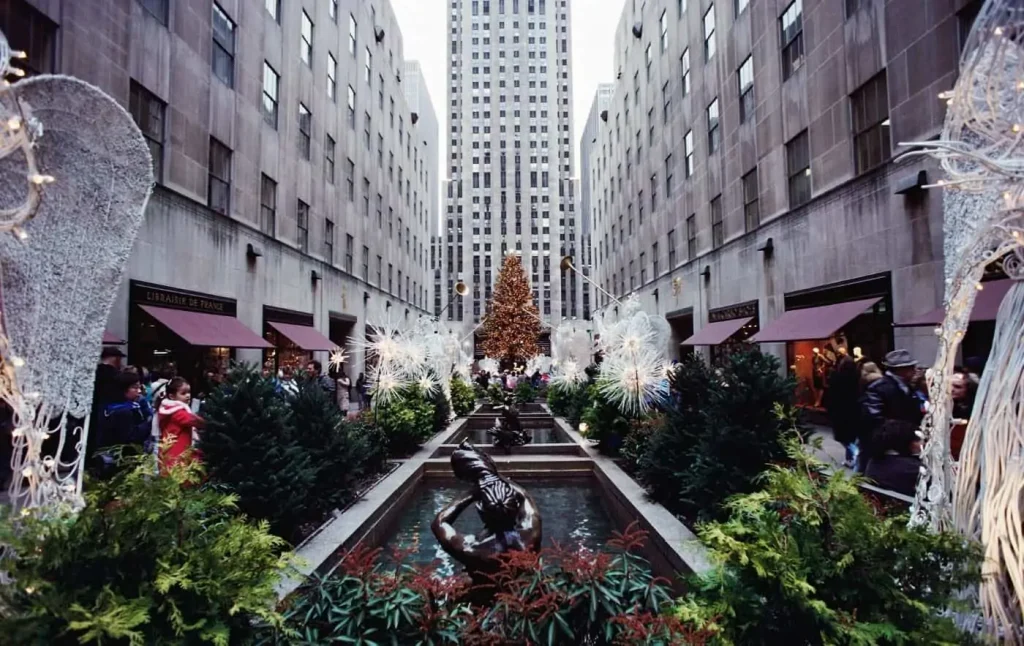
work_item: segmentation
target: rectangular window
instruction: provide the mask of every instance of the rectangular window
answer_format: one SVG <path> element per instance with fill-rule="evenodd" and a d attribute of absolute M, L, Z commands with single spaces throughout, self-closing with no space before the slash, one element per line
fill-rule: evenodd
<path fill-rule="evenodd" d="M 370 213 L 370 184 L 368 179 L 364 177 L 363 184 L 363 213 L 365 218 L 368 218 Z"/>
<path fill-rule="evenodd" d="M 328 8 L 329 18 L 335 23 L 337 23 L 338 0 L 328 0 Z"/>
<path fill-rule="evenodd" d="M 651 45 L 647 44 L 645 51 L 646 82 L 650 82 L 651 78 L 651 72 L 652 62 L 653 62 Z"/>
<path fill-rule="evenodd" d="M 354 57 L 356 56 L 357 44 L 357 22 L 354 15 L 350 14 L 349 27 L 349 41 L 348 43 L 350 55 Z"/>
<path fill-rule="evenodd" d="M 323 243 L 324 245 L 323 254 L 328 264 L 333 264 L 334 260 L 334 243 L 335 229 L 334 224 L 330 219 L 325 219 L 324 224 L 324 238 Z"/>
<path fill-rule="evenodd" d="M 260 225 L 263 232 L 273 236 L 276 230 L 276 193 L 277 185 L 275 181 L 264 174 L 261 177 L 261 220 Z"/>
<path fill-rule="evenodd" d="M 347 273 L 352 274 L 353 270 L 354 243 L 354 239 L 352 235 L 346 233 L 346 238 L 345 261 L 344 268 Z M 366 271 L 366 264 L 368 261 L 368 250 L 365 246 L 363 249 L 364 255 L 364 275 Z"/>
<path fill-rule="evenodd" d="M 168 12 L 169 0 L 139 0 L 140 4 L 163 25 L 168 25 Z"/>
<path fill-rule="evenodd" d="M 740 113 L 740 122 L 744 123 L 754 115 L 754 95 L 753 90 L 754 76 L 752 55 L 747 57 L 740 67 L 738 72 Z"/>
<path fill-rule="evenodd" d="M 685 97 L 690 93 L 691 80 L 690 69 L 690 51 L 688 46 L 683 52 L 680 59 L 680 65 L 682 72 L 682 96 Z"/>
<path fill-rule="evenodd" d="M 333 54 L 328 53 L 327 76 L 327 96 L 331 102 L 336 102 L 336 86 L 337 62 L 333 55 Z"/>
<path fill-rule="evenodd" d="M 675 229 L 674 228 L 668 232 L 667 243 L 668 241 L 668 257 L 669 269 L 670 271 L 675 268 L 676 264 Z"/>
<path fill-rule="evenodd" d="M 280 77 L 274 69 L 266 61 L 264 65 L 262 101 L 264 121 L 273 128 L 277 130 L 278 120 L 278 98 Z"/>
<path fill-rule="evenodd" d="M 641 252 L 639 257 L 640 275 L 640 285 L 641 287 L 646 284 L 647 280 L 646 267 L 646 252 Z"/>
<path fill-rule="evenodd" d="M 300 60 L 311 67 L 312 61 L 313 24 L 307 13 L 303 10 L 301 13 L 300 34 Z"/>
<path fill-rule="evenodd" d="M 665 160 L 665 194 L 667 198 L 671 197 L 673 188 L 673 181 L 672 156 L 670 153 Z"/>
<path fill-rule="evenodd" d="M 376 259 L 377 260 L 376 267 L 376 276 L 377 280 L 376 283 L 378 287 L 382 287 L 382 258 L 379 254 Z"/>
<path fill-rule="evenodd" d="M 297 231 L 297 239 L 300 250 L 304 252 L 308 252 L 308 233 L 309 205 L 298 199 L 296 215 Z"/>
<path fill-rule="evenodd" d="M 755 230 L 760 223 L 758 175 L 756 166 L 750 171 L 742 177 L 744 208 L 745 229 L 747 232 Z"/>
<path fill-rule="evenodd" d="M 347 119 L 350 129 L 355 129 L 355 123 L 356 119 L 355 114 L 355 109 L 356 93 L 350 84 L 347 89 Z"/>
<path fill-rule="evenodd" d="M 710 61 L 714 56 L 716 52 L 716 41 L 715 32 L 716 28 L 715 21 L 715 9 L 714 4 L 711 4 L 708 9 L 703 18 L 703 28 L 704 42 L 705 62 Z"/>
<path fill-rule="evenodd" d="M 311 155 L 311 114 L 304 104 L 299 103 L 298 118 L 298 143 L 299 151 L 303 159 L 309 160 Z"/>
<path fill-rule="evenodd" d="M 214 75 L 228 87 L 233 89 L 234 74 L 235 24 L 219 6 L 214 2 L 212 12 L 212 27 L 213 39 L 212 68 Z"/>
<path fill-rule="evenodd" d="M 697 237 L 696 218 L 695 214 L 691 214 L 686 220 L 687 250 L 688 256 L 688 260 L 692 261 L 696 258 L 697 252 Z"/>
<path fill-rule="evenodd" d="M 208 205 L 210 209 L 227 216 L 230 209 L 231 173 L 232 151 L 222 143 L 211 137 L 209 146 L 208 177 Z"/>
<path fill-rule="evenodd" d="M 718 248 L 724 243 L 724 229 L 721 198 L 721 194 L 710 202 L 710 210 L 712 234 L 712 244 L 713 248 Z"/>
<path fill-rule="evenodd" d="M 388 265 L 388 278 L 387 289 L 388 293 L 393 293 L 393 266 L 390 262 Z"/>
<path fill-rule="evenodd" d="M 668 25 L 667 10 L 663 10 L 660 19 L 660 43 L 661 47 L 660 50 L 663 54 L 667 50 L 668 44 Z"/>
<path fill-rule="evenodd" d="M 780 20 L 782 51 L 782 74 L 784 82 L 799 69 L 803 61 L 804 51 L 802 35 L 802 0 L 794 0 L 785 10 Z"/>
<path fill-rule="evenodd" d="M 330 135 L 326 135 L 325 142 L 325 153 L 324 176 L 326 181 L 331 184 L 335 184 L 335 141 Z"/>
<path fill-rule="evenodd" d="M 264 0 L 264 4 L 265 8 L 270 15 L 276 22 L 280 22 L 280 4 L 281 0 Z"/>
<path fill-rule="evenodd" d="M 718 100 L 716 97 L 707 108 L 708 131 L 709 147 L 709 155 L 715 153 L 720 146 L 721 135 L 720 131 L 719 106 Z"/>
<path fill-rule="evenodd" d="M 652 244 L 652 278 L 656 280 L 660 274 L 659 273 L 659 255 L 658 257 L 659 246 L 657 242 Z"/>
<path fill-rule="evenodd" d="M 372 55 L 369 47 L 366 47 L 364 54 L 364 79 L 367 85 L 372 85 Z"/>
<path fill-rule="evenodd" d="M 691 177 L 694 173 L 694 143 L 692 130 L 688 130 L 684 138 L 685 170 L 685 174 L 687 178 Z"/>
<path fill-rule="evenodd" d="M 888 111 L 887 82 L 886 72 L 882 71 L 859 88 L 851 96 L 851 108 L 853 125 L 856 172 L 859 174 L 874 168 L 890 158 L 891 143 L 890 138 L 890 123 Z"/>
<path fill-rule="evenodd" d="M 151 154 L 155 181 L 162 182 L 163 159 L 163 150 L 165 134 L 165 112 L 166 104 L 153 94 L 133 80 L 130 84 L 130 112 L 136 124 L 143 134 Z"/>
<path fill-rule="evenodd" d="M 749 0 L 736 0 L 735 15 L 737 16 L 743 12 L 749 5 Z"/>
<path fill-rule="evenodd" d="M 362 276 L 365 281 L 369 281 L 369 251 L 368 247 L 364 246 L 362 248 Z"/>
<path fill-rule="evenodd" d="M 354 202 L 355 193 L 354 186 L 354 162 L 350 159 L 346 159 L 346 185 L 348 200 L 350 202 Z"/>
<path fill-rule="evenodd" d="M 809 141 L 807 131 L 805 130 L 789 141 L 786 146 L 788 185 L 790 208 L 795 208 L 809 201 L 811 197 L 811 171 L 809 163 Z"/>

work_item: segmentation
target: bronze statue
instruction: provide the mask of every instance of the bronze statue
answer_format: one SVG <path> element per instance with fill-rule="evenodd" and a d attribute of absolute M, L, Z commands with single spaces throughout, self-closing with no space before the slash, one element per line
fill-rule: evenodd
<path fill-rule="evenodd" d="M 523 430 L 520 423 L 518 408 L 512 403 L 508 402 L 497 407 L 501 413 L 501 418 L 496 418 L 494 426 L 486 432 L 493 438 L 493 446 L 504 450 L 506 455 L 511 453 L 511 448 L 515 446 L 522 446 L 532 441 L 532 435 Z"/>
<path fill-rule="evenodd" d="M 431 529 L 444 550 L 463 565 L 476 583 L 487 583 L 486 574 L 496 572 L 498 565 L 496 555 L 515 550 L 539 550 L 542 536 L 541 518 L 535 502 L 525 489 L 500 475 L 494 462 L 489 456 L 480 452 L 465 440 L 451 456 L 452 471 L 457 478 L 474 485 L 469 494 L 449 505 L 439 512 L 432 524 Z M 485 527 L 480 535 L 461 534 L 452 524 L 474 502 Z"/>

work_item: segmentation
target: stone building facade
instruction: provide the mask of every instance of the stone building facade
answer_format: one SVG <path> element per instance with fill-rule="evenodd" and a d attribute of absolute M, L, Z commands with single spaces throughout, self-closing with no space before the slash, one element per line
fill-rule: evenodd
<path fill-rule="evenodd" d="M 388 0 L 2 0 L 0 23 L 15 47 L 28 48 L 34 72 L 62 72 L 94 83 L 122 103 L 137 120 L 153 152 L 157 183 L 108 327 L 109 336 L 126 342 L 130 361 L 149 364 L 180 354 L 197 370 L 210 360 L 299 364 L 304 357 L 324 358 L 329 347 L 363 335 L 368 314 L 390 311 L 392 318 L 424 315 L 432 302 L 433 282 L 428 277 L 431 233 L 435 230 L 437 197 L 437 119 L 425 91 L 417 89 L 415 107 L 408 104 L 401 33 Z M 177 310 L 202 309 L 231 316 L 275 348 L 227 347 L 189 352 L 187 338 L 163 324 L 182 314 L 152 317 L 147 307 L 162 306 Z M 347 368 L 353 379 L 364 367 L 358 350 Z"/>
<path fill-rule="evenodd" d="M 941 131 L 945 106 L 936 96 L 954 85 L 959 52 L 981 1 L 916 2 L 896 0 L 627 0 L 615 37 L 615 90 L 607 111 L 599 117 L 597 135 L 581 140 L 581 155 L 590 160 L 583 209 L 592 220 L 592 251 L 599 283 L 618 297 L 635 292 L 648 309 L 667 316 L 673 328 L 672 355 L 690 351 L 679 344 L 712 324 L 734 321 L 727 339 L 695 346 L 713 356 L 722 346 L 750 339 L 800 336 L 771 328 L 787 312 L 865 300 L 865 309 L 833 331 L 875 361 L 887 349 L 904 346 L 929 363 L 936 347 L 932 328 L 892 326 L 942 304 L 942 206 L 940 194 L 920 187 L 939 178 L 937 166 L 920 158 L 898 160 L 898 143 L 931 139 Z M 801 343 L 766 340 L 761 346 L 794 366 L 813 363 L 838 340 L 827 335 Z M 813 389 L 817 373 L 801 369 Z M 614 307 L 614 301 L 600 296 L 601 307 Z M 798 326 L 815 327 L 792 315 Z M 808 320 L 824 310 L 808 310 Z"/>

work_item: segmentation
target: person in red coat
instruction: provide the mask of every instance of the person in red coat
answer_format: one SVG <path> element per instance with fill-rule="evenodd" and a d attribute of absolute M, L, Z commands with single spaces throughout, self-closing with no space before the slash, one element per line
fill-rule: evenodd
<path fill-rule="evenodd" d="M 193 429 L 202 429 L 205 425 L 205 421 L 190 410 L 191 392 L 189 383 L 181 377 L 175 377 L 167 385 L 165 398 L 160 402 L 156 418 L 159 425 L 162 469 L 164 472 L 179 462 L 186 453 L 191 451 L 192 460 L 202 458 L 193 447 Z"/>

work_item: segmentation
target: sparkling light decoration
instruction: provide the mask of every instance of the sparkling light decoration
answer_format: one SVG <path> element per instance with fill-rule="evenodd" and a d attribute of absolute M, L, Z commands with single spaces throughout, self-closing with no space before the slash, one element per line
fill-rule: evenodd
<path fill-rule="evenodd" d="M 1019 0 L 986 0 L 965 46 L 955 90 L 939 95 L 949 105 L 941 140 L 911 144 L 918 149 L 912 154 L 928 154 L 939 160 L 947 176 L 937 184 L 944 187 L 944 254 L 946 259 L 945 320 L 938 330 L 939 351 L 929 379 L 930 408 L 920 431 L 926 443 L 911 521 L 937 529 L 951 527 L 984 544 L 983 581 L 978 592 L 985 633 L 1006 643 L 1019 644 L 1024 638 L 1024 534 L 1021 523 L 1024 512 L 1024 350 L 1020 327 L 1024 317 L 1024 185 L 1024 143 L 1021 136 L 1024 110 L 1024 13 Z M 953 367 L 986 266 L 1001 259 L 1005 273 L 1015 281 L 998 312 L 992 352 L 981 381 L 955 478 L 949 448 Z"/>
<path fill-rule="evenodd" d="M 11 504 L 27 515 L 30 508 L 76 508 L 81 504 L 82 470 L 95 372 L 104 328 L 138 230 L 153 181 L 151 157 L 144 139 L 128 113 L 100 89 L 70 77 L 44 75 L 0 86 L 0 202 L 11 207 L 0 208 L 0 231 L 13 234 L 0 238 L 0 280 L 4 329 L 0 331 L 0 396 L 12 409 L 12 469 L 15 474 L 9 490 Z M 11 58 L 25 58 L 22 52 L 11 52 L 5 37 L 0 33 L 0 77 L 25 75 L 11 64 Z"/>
<path fill-rule="evenodd" d="M 538 353 L 537 341 L 540 334 L 540 320 L 527 277 L 518 254 L 511 254 L 506 256 L 496 281 L 493 298 L 488 305 L 488 310 L 483 322 L 483 338 L 482 347 L 485 354 L 501 361 L 523 361 Z"/>
<path fill-rule="evenodd" d="M 589 331 L 582 323 L 575 321 L 566 321 L 559 325 L 552 334 L 552 355 L 551 368 L 552 378 L 549 386 L 558 389 L 574 389 L 587 380 L 585 369 L 591 364 L 594 348 Z"/>
<path fill-rule="evenodd" d="M 497 373 L 500 369 L 500 365 L 498 360 L 491 357 L 486 357 L 478 362 L 478 366 L 481 371 L 491 374 Z"/>
<path fill-rule="evenodd" d="M 666 377 L 666 349 L 671 332 L 667 322 L 663 317 L 649 314 L 641 310 L 639 300 L 635 294 L 625 300 L 620 307 L 620 315 L 614 316 L 605 311 L 594 320 L 598 336 L 597 349 L 604 355 L 597 382 L 601 392 L 626 414 L 642 414 L 665 401 L 668 395 L 668 383 Z"/>
<path fill-rule="evenodd" d="M 328 363 L 329 367 L 333 370 L 340 370 L 347 361 L 348 357 L 344 349 L 339 347 L 338 347 L 330 352 Z"/>
<path fill-rule="evenodd" d="M 528 360 L 525 367 L 525 374 L 532 375 L 536 373 L 545 374 L 549 372 L 551 368 L 551 358 L 545 355 L 536 355 Z"/>

